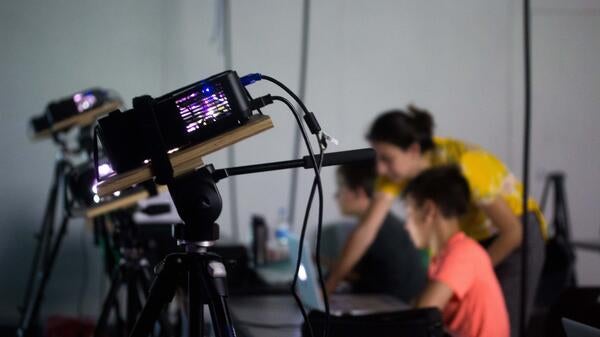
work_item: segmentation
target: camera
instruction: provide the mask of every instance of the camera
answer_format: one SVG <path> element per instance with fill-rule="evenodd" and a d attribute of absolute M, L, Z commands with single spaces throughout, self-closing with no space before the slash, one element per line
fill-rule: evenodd
<path fill-rule="evenodd" d="M 49 103 L 44 113 L 31 119 L 30 124 L 34 132 L 38 133 L 44 130 L 49 129 L 55 124 L 78 114 L 84 113 L 100 106 L 107 102 L 111 99 L 107 90 L 96 88 L 91 88 L 76 93 L 68 97 Z"/>
<path fill-rule="evenodd" d="M 226 71 L 189 85 L 154 99 L 150 110 L 134 108 L 126 111 L 115 110 L 98 121 L 98 135 L 103 147 L 104 152 L 111 164 L 113 170 L 118 174 L 138 167 L 150 161 L 153 142 L 147 137 L 158 137 L 169 153 L 202 142 L 241 125 L 247 122 L 251 116 L 250 99 L 235 71 Z"/>

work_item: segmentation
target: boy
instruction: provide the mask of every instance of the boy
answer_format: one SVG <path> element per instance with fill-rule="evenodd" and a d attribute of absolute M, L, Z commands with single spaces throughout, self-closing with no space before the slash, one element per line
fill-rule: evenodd
<path fill-rule="evenodd" d="M 382 293 L 395 296 L 407 303 L 422 291 L 427 281 L 426 268 L 420 253 L 415 247 L 406 231 L 402 222 L 392 214 L 388 214 L 374 242 L 355 268 L 358 278 L 352 281 L 353 291 L 365 293 Z M 340 211 L 345 215 L 355 217 L 358 221 L 365 214 L 371 202 L 376 174 L 374 163 L 343 165 L 339 167 L 337 172 L 338 188 L 336 195 Z"/>
<path fill-rule="evenodd" d="M 441 310 L 446 328 L 452 335 L 468 337 L 509 337 L 509 322 L 505 302 L 489 256 L 478 243 L 464 234 L 459 227 L 459 218 L 466 213 L 470 198 L 469 186 L 457 166 L 442 166 L 426 170 L 410 181 L 404 191 L 407 213 L 407 229 L 416 246 L 429 249 L 432 259 L 429 268 L 429 283 L 416 302 L 416 307 L 436 307 Z"/>

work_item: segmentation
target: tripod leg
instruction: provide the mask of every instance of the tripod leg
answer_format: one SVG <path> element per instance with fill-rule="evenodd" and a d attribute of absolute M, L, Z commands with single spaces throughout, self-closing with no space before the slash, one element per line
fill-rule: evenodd
<path fill-rule="evenodd" d="M 171 254 L 165 258 L 160 266 L 158 272 L 151 288 L 150 293 L 142 310 L 130 334 L 130 337 L 146 337 L 152 332 L 154 325 L 162 310 L 173 298 L 177 284 L 177 277 L 182 274 L 183 264 L 183 258 L 178 254 Z"/>
<path fill-rule="evenodd" d="M 116 305 L 118 308 L 117 296 L 122 280 L 122 273 L 121 268 L 116 268 L 113 272 L 111 279 L 111 284 L 107 295 L 103 304 L 101 314 L 97 322 L 94 333 L 94 337 L 101 337 L 105 332 L 107 323 L 111 309 Z"/>
<path fill-rule="evenodd" d="M 188 272 L 188 313 L 189 335 L 191 337 L 202 337 L 204 334 L 204 306 L 203 295 L 200 289 L 201 281 L 202 277 L 199 276 L 194 268 L 190 268 Z"/>
<path fill-rule="evenodd" d="M 46 258 L 45 254 L 50 243 L 51 239 L 51 228 L 54 224 L 54 218 L 57 205 L 58 185 L 59 178 L 62 174 L 63 168 L 61 162 L 57 162 L 54 169 L 53 180 L 51 184 L 40 230 L 35 236 L 37 243 L 30 269 L 29 277 L 26 285 L 25 296 L 22 306 L 19 308 L 22 315 L 21 320 L 25 320 L 25 312 L 29 311 L 28 307 L 31 300 L 33 288 L 36 280 L 41 278 L 42 273 L 39 271 L 44 270 Z M 19 326 L 23 326 L 23 321 L 19 325 Z"/>
<path fill-rule="evenodd" d="M 144 258 L 140 260 L 140 264 L 139 277 L 143 292 L 145 301 L 148 297 L 150 292 L 150 288 L 151 276 L 150 266 L 147 260 Z M 169 323 L 167 316 L 167 314 L 164 310 L 160 315 L 159 319 L 160 325 L 160 336 L 171 336 L 175 335 L 173 329 Z"/>
<path fill-rule="evenodd" d="M 127 292 L 127 303 L 126 330 L 128 335 L 132 331 L 136 321 L 137 317 L 141 310 L 141 305 L 139 296 L 138 279 L 139 275 L 137 269 L 130 269 L 126 272 Z"/>
<path fill-rule="evenodd" d="M 69 217 L 65 215 L 62 220 L 59 232 L 50 252 L 48 262 L 42 272 L 41 281 L 39 286 L 35 291 L 32 304 L 25 309 L 23 319 L 19 328 L 18 329 L 18 335 L 23 336 L 28 336 L 31 325 L 37 318 L 44 295 L 45 290 L 55 263 L 63 239 L 66 233 Z"/>
<path fill-rule="evenodd" d="M 223 264 L 219 261 L 211 261 L 206 266 L 207 270 L 208 280 L 205 280 L 210 300 L 209 303 L 211 314 L 211 316 L 214 326 L 215 337 L 232 337 L 236 336 L 235 330 L 232 323 L 227 301 L 228 294 L 226 274 L 226 270 Z"/>

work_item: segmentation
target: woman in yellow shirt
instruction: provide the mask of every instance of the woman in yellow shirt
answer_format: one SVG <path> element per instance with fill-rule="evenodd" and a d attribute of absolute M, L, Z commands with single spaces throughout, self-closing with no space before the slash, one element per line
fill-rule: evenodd
<path fill-rule="evenodd" d="M 521 184 L 499 159 L 492 154 L 475 145 L 454 139 L 433 136 L 433 117 L 427 112 L 409 105 L 407 111 L 395 110 L 383 114 L 375 120 L 368 133 L 367 137 L 377 154 L 377 170 L 379 177 L 376 183 L 376 191 L 368 211 L 347 241 L 340 259 L 327 280 L 327 291 L 332 292 L 359 260 L 375 238 L 383 220 L 408 181 L 429 167 L 451 164 L 458 165 L 469 184 L 472 196 L 468 212 L 460 219 L 460 227 L 469 236 L 478 241 L 487 249 L 502 287 L 509 313 L 512 337 L 518 335 L 520 306 L 520 247 L 522 243 L 523 231 L 521 222 L 523 193 Z M 528 252 L 528 315 L 532 306 L 544 258 L 544 245 L 543 238 L 546 234 L 546 227 L 536 202 L 530 199 L 528 203 L 529 229 Z"/>

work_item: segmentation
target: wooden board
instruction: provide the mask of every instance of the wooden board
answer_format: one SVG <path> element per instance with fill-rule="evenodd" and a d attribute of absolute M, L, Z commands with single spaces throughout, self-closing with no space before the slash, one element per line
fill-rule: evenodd
<path fill-rule="evenodd" d="M 257 115 L 252 117 L 246 124 L 206 141 L 170 154 L 169 157 L 176 177 L 203 165 L 202 157 L 257 134 L 266 131 L 274 126 L 270 117 L 262 115 Z M 148 180 L 153 178 L 149 163 L 138 168 L 109 178 L 98 184 L 98 195 L 102 197 Z"/>
<path fill-rule="evenodd" d="M 97 119 L 103 115 L 118 109 L 122 105 L 122 101 L 110 101 L 96 108 L 83 113 L 78 114 L 61 121 L 52 125 L 50 129 L 46 129 L 34 134 L 32 138 L 35 140 L 39 140 L 47 138 L 51 136 L 53 132 L 55 132 L 75 126 L 86 126 L 92 124 Z"/>
<path fill-rule="evenodd" d="M 126 208 L 134 205 L 138 202 L 146 199 L 150 197 L 150 195 L 148 191 L 144 189 L 140 190 L 140 191 L 104 202 L 102 202 L 89 208 L 85 210 L 85 214 L 86 218 L 91 219 L 111 212 L 120 209 Z M 159 194 L 168 191 L 167 186 L 161 185 L 157 185 L 157 191 Z"/>

